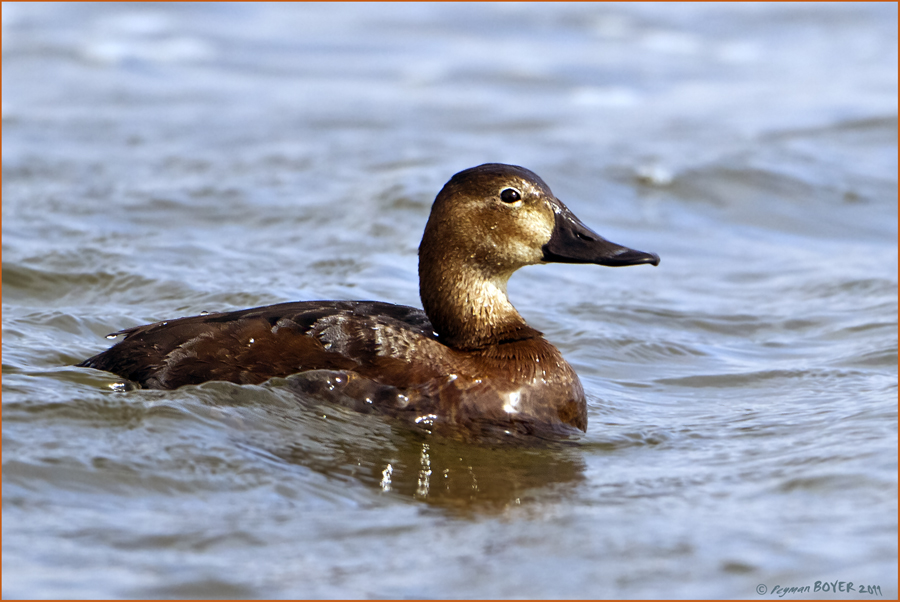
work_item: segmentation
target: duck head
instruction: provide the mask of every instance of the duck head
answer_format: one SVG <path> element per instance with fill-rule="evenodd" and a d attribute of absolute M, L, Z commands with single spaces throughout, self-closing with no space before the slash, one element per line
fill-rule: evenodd
<path fill-rule="evenodd" d="M 420 292 L 424 308 L 440 338 L 453 347 L 472 348 L 540 334 L 527 327 L 506 296 L 506 284 L 512 273 L 523 266 L 544 263 L 589 263 L 615 267 L 644 264 L 659 265 L 657 254 L 634 250 L 606 240 L 586 226 L 558 199 L 539 176 L 521 167 L 502 164 L 485 164 L 456 173 L 436 196 L 419 250 Z"/>

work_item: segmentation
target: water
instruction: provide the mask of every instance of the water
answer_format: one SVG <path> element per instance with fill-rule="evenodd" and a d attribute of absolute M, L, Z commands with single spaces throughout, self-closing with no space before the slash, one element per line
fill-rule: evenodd
<path fill-rule="evenodd" d="M 897 8 L 895 4 L 485 5 L 3 4 L 3 597 L 778 597 L 776 587 L 852 580 L 852 593 L 790 593 L 786 597 L 859 597 L 858 586 L 878 586 L 885 599 L 897 596 Z M 104 335 L 127 326 L 186 315 L 302 299 L 374 299 L 418 306 L 415 253 L 434 193 L 454 172 L 489 160 L 519 164 L 536 171 L 585 223 L 616 242 L 661 254 L 660 267 L 535 266 L 510 281 L 510 297 L 525 317 L 561 349 L 582 378 L 589 402 L 589 431 L 576 442 L 499 447 L 448 440 L 381 418 L 296 398 L 283 381 L 253 388 L 213 382 L 176 391 L 121 391 L 116 377 L 71 366 L 111 344 Z"/>

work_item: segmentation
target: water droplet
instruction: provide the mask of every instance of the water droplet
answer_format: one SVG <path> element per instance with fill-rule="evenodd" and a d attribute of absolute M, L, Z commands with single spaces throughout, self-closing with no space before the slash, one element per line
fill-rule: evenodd
<path fill-rule="evenodd" d="M 381 481 L 381 486 L 384 491 L 390 491 L 391 487 L 391 480 L 393 469 L 391 464 L 387 464 L 386 468 L 382 472 L 383 477 Z"/>
<path fill-rule="evenodd" d="M 209 311 L 204 310 L 199 313 L 200 316 L 205 316 L 209 314 Z"/>
<path fill-rule="evenodd" d="M 113 383 L 109 384 L 109 388 L 114 391 L 126 391 L 126 384 L 123 382 L 116 382 L 118 383 Z"/>
<path fill-rule="evenodd" d="M 106 337 L 104 338 L 111 340 L 116 339 L 118 335 L 118 333 L 113 333 L 106 335 Z"/>
<path fill-rule="evenodd" d="M 424 424 L 428 426 L 433 426 L 434 422 L 437 417 L 437 414 L 430 414 L 417 417 L 415 421 L 416 424 Z"/>

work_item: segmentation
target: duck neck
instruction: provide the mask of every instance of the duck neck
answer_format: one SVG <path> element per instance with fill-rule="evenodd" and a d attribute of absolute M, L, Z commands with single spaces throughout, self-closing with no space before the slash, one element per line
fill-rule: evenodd
<path fill-rule="evenodd" d="M 419 273 L 420 279 L 420 294 L 424 309 L 441 341 L 450 347 L 466 350 L 475 350 L 503 343 L 540 337 L 542 333 L 529 327 L 508 299 L 506 287 L 510 274 L 487 274 L 476 266 L 462 262 L 457 258 L 444 257 L 429 264 L 428 257 L 423 255 L 420 259 Z M 439 269 L 423 269 L 423 265 L 434 267 Z"/>

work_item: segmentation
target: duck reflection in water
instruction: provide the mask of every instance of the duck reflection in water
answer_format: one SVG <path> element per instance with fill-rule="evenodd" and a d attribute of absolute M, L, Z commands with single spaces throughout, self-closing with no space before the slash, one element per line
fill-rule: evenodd
<path fill-rule="evenodd" d="M 292 374 L 291 386 L 308 395 L 333 398 L 358 409 L 396 415 L 434 427 L 446 424 L 455 428 L 536 434 L 587 429 L 586 399 L 578 376 L 557 349 L 523 319 L 507 298 L 507 281 L 516 270 L 527 265 L 556 262 L 624 266 L 659 263 L 658 255 L 633 250 L 606 240 L 585 226 L 552 192 L 539 176 L 524 168 L 501 164 L 486 164 L 454 174 L 436 197 L 419 249 L 419 279 L 423 310 L 374 301 L 307 301 L 183 318 L 123 330 L 124 341 L 78 365 L 113 372 L 142 387 L 168 389 L 215 380 L 251 385 Z"/>
<path fill-rule="evenodd" d="M 521 434 L 487 440 L 480 438 L 475 441 L 454 436 L 430 437 L 420 429 L 403 423 L 377 424 L 373 416 L 354 419 L 342 408 L 332 406 L 328 413 L 328 428 L 321 428 L 306 421 L 300 428 L 302 437 L 297 437 L 296 422 L 286 422 L 281 445 L 268 443 L 267 452 L 291 464 L 305 467 L 329 478 L 341 477 L 360 483 L 362 499 L 370 501 L 372 488 L 392 497 L 418 500 L 433 508 L 463 515 L 496 513 L 528 504 L 547 495 L 565 495 L 584 482 L 585 463 L 581 446 L 569 441 L 549 440 Z M 314 408 L 308 407 L 300 409 L 316 414 Z M 294 432 L 287 432 L 287 426 L 293 424 Z"/>

